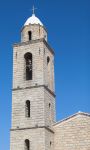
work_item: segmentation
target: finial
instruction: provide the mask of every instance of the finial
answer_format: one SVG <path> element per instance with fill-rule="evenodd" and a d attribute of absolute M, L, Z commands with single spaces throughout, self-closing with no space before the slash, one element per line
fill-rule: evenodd
<path fill-rule="evenodd" d="M 35 15 L 35 10 L 38 9 L 34 7 L 34 4 L 32 9 L 33 15 Z"/>

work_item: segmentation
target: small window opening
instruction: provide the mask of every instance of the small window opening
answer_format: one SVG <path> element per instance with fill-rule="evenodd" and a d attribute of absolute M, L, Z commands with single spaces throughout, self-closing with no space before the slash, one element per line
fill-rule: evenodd
<path fill-rule="evenodd" d="M 45 47 L 44 49 L 44 55 L 45 53 Z"/>
<path fill-rule="evenodd" d="M 16 53 L 16 60 L 17 58 L 17 51 Z"/>
<path fill-rule="evenodd" d="M 40 35 L 40 25 L 39 27 L 39 37 Z"/>
<path fill-rule="evenodd" d="M 50 61 L 50 57 L 48 55 L 47 60 L 47 65 L 48 65 Z"/>
<path fill-rule="evenodd" d="M 49 108 L 51 108 L 51 104 L 49 102 Z"/>
<path fill-rule="evenodd" d="M 24 57 L 25 57 L 26 63 L 26 80 L 32 80 L 32 54 L 30 53 L 26 53 Z"/>
<path fill-rule="evenodd" d="M 50 145 L 51 147 L 52 143 L 50 140 Z"/>
<path fill-rule="evenodd" d="M 46 38 L 46 35 L 44 35 L 44 38 Z"/>
<path fill-rule="evenodd" d="M 30 117 L 30 101 L 28 100 L 27 99 L 25 109 L 26 117 Z"/>
<path fill-rule="evenodd" d="M 39 47 L 39 56 L 41 51 Z"/>
<path fill-rule="evenodd" d="M 32 40 L 32 32 L 30 31 L 28 32 L 29 40 L 29 41 Z"/>
<path fill-rule="evenodd" d="M 25 142 L 25 150 L 30 150 L 30 143 L 28 139 L 26 139 Z"/>

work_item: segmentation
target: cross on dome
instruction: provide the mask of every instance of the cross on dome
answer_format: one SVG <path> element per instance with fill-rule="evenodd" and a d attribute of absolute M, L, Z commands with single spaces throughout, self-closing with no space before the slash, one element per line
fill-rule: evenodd
<path fill-rule="evenodd" d="M 38 9 L 33 6 L 32 11 L 32 16 L 27 19 L 24 25 L 25 26 L 31 24 L 38 24 L 42 26 L 43 26 L 42 21 L 41 23 L 40 19 L 35 16 L 35 10 Z"/>
<path fill-rule="evenodd" d="M 35 10 L 38 9 L 34 7 L 34 4 L 32 9 L 33 15 L 35 15 Z"/>

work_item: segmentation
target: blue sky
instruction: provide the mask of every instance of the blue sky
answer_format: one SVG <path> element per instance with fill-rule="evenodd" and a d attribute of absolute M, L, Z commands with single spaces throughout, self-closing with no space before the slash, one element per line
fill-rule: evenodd
<path fill-rule="evenodd" d="M 13 52 L 12 47 L 13 43 L 20 42 L 20 31 L 24 23 L 28 17 L 32 14 L 30 10 L 33 4 L 37 7 L 36 14 L 44 24 L 48 31 L 48 40 L 50 45 L 54 48 L 55 52 L 55 73 L 56 95 L 56 105 L 57 111 L 56 115 L 58 120 L 62 119 L 79 111 L 90 112 L 90 0 L 62 0 L 64 1 L 58 0 L 18 0 L 1 0 L 0 3 L 0 71 L 0 128 L 0 150 L 9 150 L 10 134 L 9 130 L 11 126 L 11 100 L 12 78 L 12 54 Z"/>

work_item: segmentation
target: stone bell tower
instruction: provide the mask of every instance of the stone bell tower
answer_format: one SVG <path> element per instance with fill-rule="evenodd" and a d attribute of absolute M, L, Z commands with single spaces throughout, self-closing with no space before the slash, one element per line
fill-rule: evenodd
<path fill-rule="evenodd" d="M 12 100 L 12 122 L 11 133 L 10 146 L 10 150 L 54 150 L 54 134 L 52 126 L 55 121 L 55 107 L 54 74 L 54 51 L 49 45 L 47 41 L 47 32 L 44 26 L 41 22 L 35 15 L 34 12 L 31 17 L 27 20 L 23 27 L 21 31 L 21 42 L 17 44 L 14 44 L 13 49 L 13 79 Z"/>

